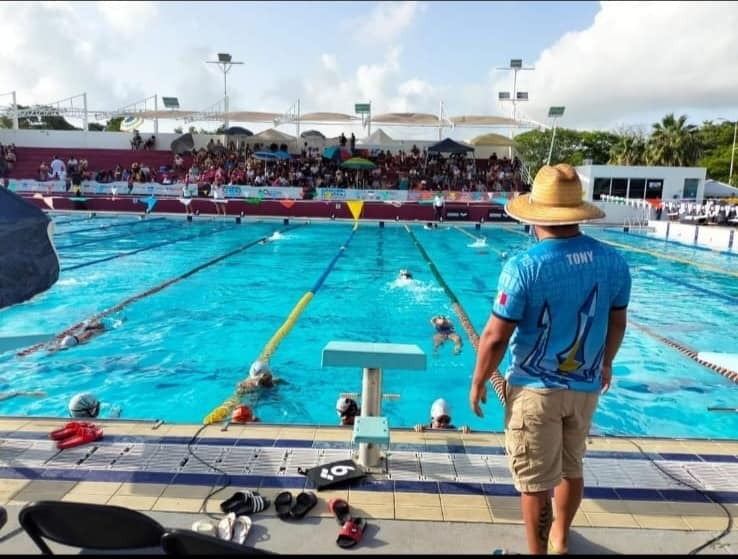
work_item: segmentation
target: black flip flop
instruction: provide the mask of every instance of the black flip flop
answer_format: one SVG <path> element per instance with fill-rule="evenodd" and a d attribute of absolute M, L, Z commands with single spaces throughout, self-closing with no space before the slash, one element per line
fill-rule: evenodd
<path fill-rule="evenodd" d="M 318 500 L 314 492 L 302 492 L 296 496 L 295 502 L 291 509 L 291 517 L 297 519 L 303 518 L 307 513 L 310 510 L 317 504 Z"/>
<path fill-rule="evenodd" d="M 248 497 L 253 494 L 249 491 L 245 492 L 241 491 L 237 491 L 229 498 L 224 501 L 220 504 L 220 508 L 223 513 L 227 513 L 234 512 L 242 506 L 243 506 L 246 501 Z"/>
<path fill-rule="evenodd" d="M 287 491 L 285 491 L 278 494 L 275 498 L 274 503 L 277 514 L 280 519 L 288 519 L 291 515 L 291 511 L 293 503 L 293 497 L 291 493 Z"/>

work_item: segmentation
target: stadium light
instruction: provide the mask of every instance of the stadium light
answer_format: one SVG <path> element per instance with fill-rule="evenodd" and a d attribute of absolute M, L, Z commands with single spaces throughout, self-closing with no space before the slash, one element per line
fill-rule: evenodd
<path fill-rule="evenodd" d="M 550 165 L 552 154 L 556 131 L 556 125 L 557 119 L 563 116 L 565 111 L 565 106 L 550 106 L 548 113 L 549 118 L 552 118 L 554 122 L 552 137 L 549 152 L 547 161 L 546 165 Z"/>
<path fill-rule="evenodd" d="M 179 102 L 177 97 L 162 97 L 162 101 L 165 108 L 172 109 L 178 109 L 180 106 Z"/>
<path fill-rule="evenodd" d="M 207 61 L 205 63 L 218 64 L 224 76 L 224 129 L 228 127 L 229 122 L 228 117 L 229 106 L 227 88 L 227 73 L 229 72 L 233 65 L 239 65 L 244 63 L 240 61 L 232 61 L 232 56 L 228 53 L 218 53 L 218 61 Z"/>
<path fill-rule="evenodd" d="M 510 60 L 508 67 L 498 67 L 497 70 L 513 71 L 513 86 L 512 93 L 508 92 L 498 92 L 498 101 L 510 101 L 513 106 L 513 120 L 517 122 L 517 103 L 521 101 L 528 101 L 528 92 L 521 92 L 517 91 L 517 75 L 519 71 L 526 70 L 534 70 L 534 67 L 523 67 L 523 59 L 515 58 Z"/>

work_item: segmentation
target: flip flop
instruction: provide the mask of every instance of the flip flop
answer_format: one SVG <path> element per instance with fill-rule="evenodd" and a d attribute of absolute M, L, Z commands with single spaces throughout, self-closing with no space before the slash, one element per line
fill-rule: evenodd
<path fill-rule="evenodd" d="M 235 519 L 231 541 L 241 544 L 244 544 L 252 527 L 252 522 L 249 516 L 237 516 Z"/>
<path fill-rule="evenodd" d="M 296 496 L 295 502 L 291 509 L 290 513 L 292 518 L 299 519 L 303 518 L 309 510 L 310 510 L 316 505 L 318 500 L 314 492 L 302 492 Z"/>
<path fill-rule="evenodd" d="M 254 494 L 249 490 L 244 491 L 238 491 L 234 493 L 231 497 L 223 501 L 220 505 L 221 511 L 225 513 L 234 512 L 244 505 L 248 497 L 252 496 Z"/>
<path fill-rule="evenodd" d="M 291 516 L 291 511 L 293 503 L 293 497 L 291 493 L 287 491 L 285 491 L 278 494 L 275 498 L 274 503 L 277 514 L 279 518 L 285 520 Z"/>
<path fill-rule="evenodd" d="M 94 427 L 96 425 L 86 422 L 71 421 L 73 422 L 68 422 L 65 426 L 55 430 L 50 433 L 49 437 L 54 440 L 62 440 L 77 434 L 78 430 L 85 426 Z"/>
<path fill-rule="evenodd" d="M 329 510 L 335 515 L 339 525 L 342 526 L 348 521 L 352 519 L 349 505 L 346 500 L 339 498 L 334 498 L 329 501 L 328 506 Z"/>
<path fill-rule="evenodd" d="M 247 496 L 245 502 L 235 509 L 236 516 L 248 515 L 260 512 L 268 508 L 270 501 L 257 493 L 253 493 Z"/>
<path fill-rule="evenodd" d="M 337 538 L 336 542 L 338 546 L 345 549 L 353 547 L 361 541 L 366 526 L 366 522 L 364 518 L 355 518 L 347 521 L 343 526 Z"/>
<path fill-rule="evenodd" d="M 230 541 L 233 537 L 236 518 L 236 513 L 231 512 L 221 519 L 218 524 L 217 529 L 218 538 L 223 540 Z"/>
<path fill-rule="evenodd" d="M 103 430 L 93 425 L 87 425 L 80 427 L 74 435 L 58 441 L 57 444 L 57 448 L 61 450 L 77 446 L 98 440 L 103 436 Z"/>

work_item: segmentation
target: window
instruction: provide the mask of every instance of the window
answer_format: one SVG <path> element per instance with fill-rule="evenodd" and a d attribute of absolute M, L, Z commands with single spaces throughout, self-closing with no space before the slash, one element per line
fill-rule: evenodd
<path fill-rule="evenodd" d="M 610 186 L 611 178 L 594 178 L 593 196 L 593 200 L 596 201 L 600 200 L 602 195 L 610 195 Z"/>
<path fill-rule="evenodd" d="M 635 199 L 643 199 L 645 195 L 646 187 L 646 179 L 630 179 L 629 189 L 628 194 L 628 198 Z"/>
<path fill-rule="evenodd" d="M 628 180 L 627 178 L 614 178 L 612 180 L 611 195 L 621 197 L 626 197 L 627 192 Z"/>
<path fill-rule="evenodd" d="M 693 200 L 697 198 L 697 194 L 699 179 L 684 179 L 683 196 L 681 196 L 685 199 Z"/>
<path fill-rule="evenodd" d="M 662 199 L 663 183 L 663 179 L 648 179 L 646 185 L 646 194 L 645 198 L 650 199 Z"/>

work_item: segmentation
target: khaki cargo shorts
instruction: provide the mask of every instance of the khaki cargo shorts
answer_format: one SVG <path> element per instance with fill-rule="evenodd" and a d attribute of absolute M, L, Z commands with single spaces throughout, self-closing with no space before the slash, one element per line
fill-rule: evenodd
<path fill-rule="evenodd" d="M 586 441 L 599 397 L 599 392 L 588 392 L 554 389 L 532 389 L 508 385 L 506 387 L 505 428 L 505 445 L 515 487 L 518 491 L 527 493 L 547 491 L 558 485 L 562 479 L 583 478 L 583 458 L 586 448 Z"/>

